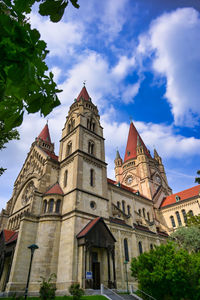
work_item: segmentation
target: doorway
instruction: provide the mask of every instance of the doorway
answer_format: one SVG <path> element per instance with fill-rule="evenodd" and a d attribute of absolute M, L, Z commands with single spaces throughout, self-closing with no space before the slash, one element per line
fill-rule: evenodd
<path fill-rule="evenodd" d="M 92 265 L 93 281 L 93 289 L 100 289 L 100 262 L 93 262 Z"/>

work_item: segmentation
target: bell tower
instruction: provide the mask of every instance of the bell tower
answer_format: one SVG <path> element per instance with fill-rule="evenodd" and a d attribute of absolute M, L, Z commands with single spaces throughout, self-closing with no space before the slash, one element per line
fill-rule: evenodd
<path fill-rule="evenodd" d="M 132 121 L 130 125 L 124 161 L 117 155 L 115 162 L 115 171 L 116 181 L 128 186 L 138 191 L 143 195 L 152 200 L 156 204 L 160 203 L 164 196 L 169 195 L 172 193 L 171 189 L 168 184 L 164 167 L 161 157 L 160 157 L 155 149 L 154 153 L 154 157 L 151 156 L 150 152 L 147 148 Z"/>
<path fill-rule="evenodd" d="M 103 205 L 102 201 L 107 203 L 107 172 L 105 160 L 104 140 L 103 135 L 103 129 L 100 123 L 100 118 L 97 107 L 93 103 L 84 85 L 82 90 L 71 106 L 68 113 L 64 127 L 62 131 L 62 137 L 60 143 L 59 161 L 61 166 L 60 175 L 60 185 L 65 195 L 67 195 L 68 200 L 64 200 L 68 205 L 67 210 L 77 209 L 100 215 L 101 217 L 101 205 Z"/>

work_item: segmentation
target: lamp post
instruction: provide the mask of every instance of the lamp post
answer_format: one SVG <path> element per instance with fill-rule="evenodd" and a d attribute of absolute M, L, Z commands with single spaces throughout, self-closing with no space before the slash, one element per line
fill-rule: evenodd
<path fill-rule="evenodd" d="M 34 253 L 35 250 L 39 248 L 36 244 L 33 244 L 27 247 L 31 250 L 31 256 L 28 275 L 27 280 L 27 282 L 25 290 L 25 295 L 24 293 L 25 300 L 27 299 L 28 291 L 29 284 L 31 271 L 32 262 Z"/>
<path fill-rule="evenodd" d="M 127 266 L 128 262 L 126 259 L 124 262 L 126 273 L 126 277 L 127 289 L 127 293 L 129 293 L 128 288 L 128 277 Z"/>

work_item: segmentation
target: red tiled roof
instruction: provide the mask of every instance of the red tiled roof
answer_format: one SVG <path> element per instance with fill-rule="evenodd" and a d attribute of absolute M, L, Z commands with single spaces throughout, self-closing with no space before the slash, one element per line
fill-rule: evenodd
<path fill-rule="evenodd" d="M 53 160 L 58 161 L 58 156 L 51 152 L 45 149 L 42 149 L 45 153 L 49 155 Z"/>
<path fill-rule="evenodd" d="M 120 183 L 120 186 L 117 187 L 119 187 L 123 189 L 133 193 L 134 194 L 136 194 L 138 191 L 131 188 L 127 186 Z M 118 185 L 116 184 L 119 184 L 115 181 L 109 178 L 107 178 L 107 182 L 116 186 Z M 151 200 L 149 199 L 145 196 L 141 194 L 139 194 L 139 195 L 148 200 Z"/>
<path fill-rule="evenodd" d="M 18 239 L 17 238 L 18 233 L 17 232 L 5 229 L 3 230 L 4 234 L 5 242 L 7 243 L 11 243 L 9 242 L 16 240 L 14 239 Z"/>
<path fill-rule="evenodd" d="M 49 131 L 48 124 L 46 124 L 40 134 L 38 136 L 38 140 L 39 138 L 45 141 L 46 142 L 52 143 L 51 142 L 51 140 Z"/>
<path fill-rule="evenodd" d="M 16 233 L 7 241 L 7 245 L 8 244 L 17 240 L 18 236 L 18 232 L 14 232 Z"/>
<path fill-rule="evenodd" d="M 168 196 L 164 198 L 162 203 L 161 203 L 160 207 L 163 207 L 177 203 L 176 200 L 176 196 L 178 196 L 180 197 L 179 201 L 185 200 L 199 195 L 200 189 L 200 185 L 198 185 L 193 187 L 179 192 Z"/>
<path fill-rule="evenodd" d="M 60 186 L 59 183 L 56 183 L 46 191 L 45 195 L 50 194 L 58 194 L 63 195 L 64 194 L 63 191 Z"/>
<path fill-rule="evenodd" d="M 137 157 L 137 153 L 136 149 L 137 147 L 137 143 L 138 137 L 142 146 L 143 145 L 145 153 L 149 156 L 150 156 L 150 154 L 145 145 L 137 130 L 133 124 L 133 122 L 131 122 L 129 130 L 128 138 L 127 143 L 124 159 L 124 163 L 125 162 L 130 159 L 136 158 Z"/>
<path fill-rule="evenodd" d="M 77 238 L 80 238 L 85 236 L 94 226 L 96 224 L 101 220 L 99 219 L 103 219 L 100 217 L 98 217 L 92 220 L 81 230 L 77 236 Z"/>
<path fill-rule="evenodd" d="M 88 100 L 89 102 L 90 98 L 90 97 L 87 91 L 85 86 L 84 86 L 81 91 L 77 98 L 77 100 L 78 102 L 81 98 L 81 96 L 84 100 Z"/>

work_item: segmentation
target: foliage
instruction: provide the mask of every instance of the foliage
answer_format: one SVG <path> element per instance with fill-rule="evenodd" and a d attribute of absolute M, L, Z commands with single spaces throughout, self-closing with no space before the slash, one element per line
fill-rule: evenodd
<path fill-rule="evenodd" d="M 200 177 L 196 177 L 195 179 L 195 183 L 196 183 L 200 184 Z M 200 170 L 198 170 L 197 173 L 197 175 L 200 175 Z"/>
<path fill-rule="evenodd" d="M 13 129 L 21 125 L 23 120 L 24 112 L 33 113 L 39 112 L 44 116 L 48 115 L 53 109 L 60 104 L 57 93 L 62 92 L 57 87 L 53 79 L 53 73 L 47 74 L 48 68 L 45 62 L 45 58 L 49 52 L 46 47 L 46 43 L 40 39 L 40 34 L 37 29 L 32 29 L 26 14 L 31 12 L 32 7 L 34 3 L 39 2 L 39 13 L 42 15 L 48 15 L 53 22 L 58 22 L 62 17 L 69 1 L 65 0 L 0 0 L 0 91 L 0 123 L 3 128 L 0 128 L 0 144 L 4 143 L 5 134 L 8 134 L 7 139 L 11 140 L 19 137 Z M 70 0 L 73 6 L 78 8 L 77 0 Z M 0 168 L 0 175 L 6 169 Z"/>
<path fill-rule="evenodd" d="M 73 283 L 69 288 L 69 292 L 73 297 L 74 300 L 79 300 L 84 294 L 84 290 L 80 288 L 80 284 L 78 283 Z"/>
<path fill-rule="evenodd" d="M 148 294 L 158 299 L 166 300 L 167 299 L 173 300 L 182 299 L 186 299 L 195 300 L 200 299 L 200 284 L 199 280 L 200 276 L 200 253 L 193 253 L 189 254 L 185 249 L 178 248 L 172 243 L 167 243 L 169 244 L 159 246 L 147 253 L 144 253 L 137 258 L 133 258 L 131 264 L 131 269 L 132 275 L 138 279 L 139 284 L 139 288 Z"/>
<path fill-rule="evenodd" d="M 196 226 L 192 225 L 194 226 L 186 227 L 182 227 L 178 228 L 175 232 L 171 234 L 171 236 L 179 246 L 190 252 L 192 251 L 194 252 L 198 252 L 200 249 L 200 227 Z"/>
<path fill-rule="evenodd" d="M 52 280 L 56 279 L 56 276 L 53 272 L 53 275 L 52 273 L 47 281 L 46 280 L 44 277 L 41 277 L 42 281 L 40 285 L 40 291 L 39 289 L 40 297 L 43 300 L 48 300 L 55 299 L 55 294 L 56 288 L 54 284 L 53 285 Z"/>
<path fill-rule="evenodd" d="M 196 226 L 200 227 L 200 214 L 198 215 L 192 216 L 194 215 L 188 214 L 187 215 L 187 226 Z"/>

